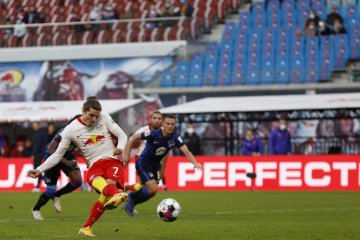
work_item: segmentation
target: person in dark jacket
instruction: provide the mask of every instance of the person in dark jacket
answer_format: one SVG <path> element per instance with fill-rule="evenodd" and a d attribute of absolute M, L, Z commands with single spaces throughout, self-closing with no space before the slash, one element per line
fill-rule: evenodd
<path fill-rule="evenodd" d="M 326 20 L 327 25 L 330 25 L 328 26 L 333 27 L 335 22 L 335 21 L 339 21 L 342 25 L 343 23 L 343 17 L 338 13 L 337 8 L 338 7 L 333 7 L 331 12 L 327 15 Z"/>
<path fill-rule="evenodd" d="M 273 155 L 284 155 L 291 154 L 292 150 L 291 141 L 291 135 L 287 128 L 287 124 L 285 119 L 280 119 L 278 128 L 272 131 L 270 138 L 269 145 L 270 154 Z"/>
<path fill-rule="evenodd" d="M 243 155 L 250 156 L 256 156 L 263 155 L 264 153 L 264 149 L 262 141 L 257 137 L 254 136 L 254 131 L 250 129 L 249 128 L 246 132 L 246 135 L 242 142 L 242 151 Z"/>
<path fill-rule="evenodd" d="M 189 123 L 188 125 L 187 132 L 184 134 L 183 139 L 185 143 L 188 147 L 191 152 L 196 156 L 197 155 L 202 155 L 201 140 L 199 136 L 195 131 L 195 127 L 194 123 Z"/>
<path fill-rule="evenodd" d="M 34 122 L 32 123 L 33 133 L 33 137 L 32 141 L 33 145 L 32 157 L 34 166 L 34 170 L 35 169 L 42 164 L 41 163 L 45 150 L 48 138 L 47 129 L 45 128 L 41 128 L 40 126 L 40 122 Z M 38 192 L 40 191 L 40 187 L 41 177 L 39 177 L 38 180 L 37 185 L 33 190 L 33 192 Z"/>

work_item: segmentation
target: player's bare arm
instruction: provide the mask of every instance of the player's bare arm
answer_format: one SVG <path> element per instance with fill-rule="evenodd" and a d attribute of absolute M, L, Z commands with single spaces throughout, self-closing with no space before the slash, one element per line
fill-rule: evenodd
<path fill-rule="evenodd" d="M 125 147 L 123 157 L 124 166 L 127 166 L 128 162 L 129 163 L 131 156 L 130 157 L 131 151 L 136 141 L 141 140 L 141 133 L 136 133 L 130 137 Z"/>
<path fill-rule="evenodd" d="M 197 169 L 202 170 L 202 168 L 201 164 L 197 162 L 193 154 L 191 153 L 186 145 L 184 145 L 180 147 L 181 152 L 185 155 L 190 162 L 194 164 L 194 168 Z"/>
<path fill-rule="evenodd" d="M 165 170 L 168 158 L 168 154 L 167 154 L 162 158 L 161 162 L 160 177 L 162 179 L 164 178 L 165 174 Z"/>

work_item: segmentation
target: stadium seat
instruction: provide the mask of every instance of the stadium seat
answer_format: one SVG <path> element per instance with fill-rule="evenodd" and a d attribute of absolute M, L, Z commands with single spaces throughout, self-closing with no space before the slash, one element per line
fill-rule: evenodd
<path fill-rule="evenodd" d="M 173 81 L 174 74 L 169 70 L 165 70 L 164 72 L 163 70 L 162 77 L 160 83 L 160 87 L 173 87 L 174 85 L 174 79 Z"/>

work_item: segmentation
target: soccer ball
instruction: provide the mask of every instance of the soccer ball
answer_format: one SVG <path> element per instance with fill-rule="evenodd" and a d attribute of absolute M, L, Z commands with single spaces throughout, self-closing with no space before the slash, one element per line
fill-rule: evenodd
<path fill-rule="evenodd" d="M 161 219 L 166 222 L 172 222 L 176 220 L 179 216 L 181 211 L 181 209 L 180 205 L 175 199 L 169 198 L 162 200 L 157 207 L 157 213 L 160 218 Z"/>

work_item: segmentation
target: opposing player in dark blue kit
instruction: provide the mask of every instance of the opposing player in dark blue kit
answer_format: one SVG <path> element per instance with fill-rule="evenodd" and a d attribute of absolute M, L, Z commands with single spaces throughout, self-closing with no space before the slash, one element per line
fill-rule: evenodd
<path fill-rule="evenodd" d="M 36 204 L 32 209 L 32 215 L 35 220 L 44 220 L 40 212 L 40 208 L 46 204 L 49 199 L 53 199 L 56 212 L 61 212 L 61 207 L 59 198 L 64 194 L 70 193 L 80 187 L 82 183 L 82 179 L 79 167 L 78 167 L 76 159 L 72 153 L 76 146 L 70 145 L 64 156 L 60 163 L 45 172 L 45 182 L 47 185 L 47 189 L 40 196 Z M 46 147 L 44 159 L 47 159 L 51 154 L 55 152 L 58 146 L 61 141 L 61 135 L 62 129 L 56 133 L 56 134 Z M 57 181 L 60 176 L 60 169 L 69 177 L 71 181 L 64 187 L 57 191 L 56 190 Z M 69 123 L 78 118 L 81 115 L 78 115 L 71 119 Z"/>
<path fill-rule="evenodd" d="M 124 151 L 123 160 L 125 167 L 130 160 L 130 153 L 135 142 L 139 140 L 146 140 L 147 142 L 145 148 L 136 161 L 135 166 L 143 187 L 141 190 L 134 192 L 128 193 L 128 203 L 124 206 L 124 210 L 131 216 L 134 216 L 134 209 L 135 205 L 147 201 L 157 193 L 158 189 L 158 183 L 160 179 L 161 160 L 168 152 L 172 148 L 177 147 L 181 150 L 188 160 L 194 164 L 194 168 L 201 170 L 202 166 L 198 163 L 193 155 L 185 144 L 180 136 L 174 132 L 176 123 L 175 116 L 171 115 L 164 115 L 163 120 L 163 125 L 161 129 L 152 131 L 146 131 L 142 133 L 136 133 L 128 141 Z"/>

